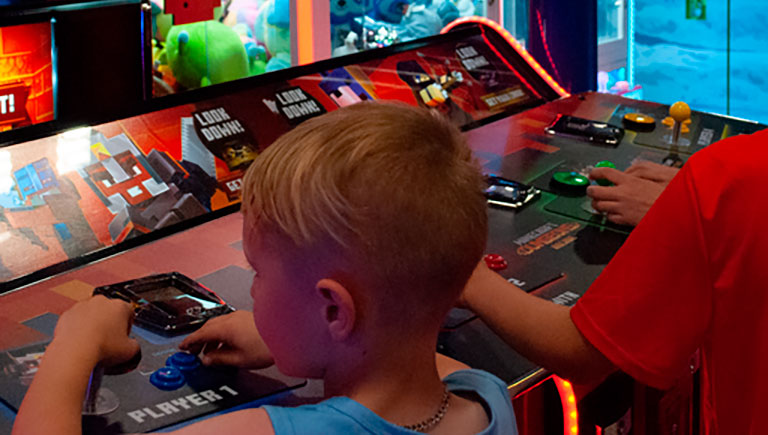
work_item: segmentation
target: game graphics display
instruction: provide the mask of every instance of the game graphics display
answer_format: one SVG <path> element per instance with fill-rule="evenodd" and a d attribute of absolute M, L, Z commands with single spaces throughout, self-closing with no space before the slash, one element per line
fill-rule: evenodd
<path fill-rule="evenodd" d="M 506 67 L 490 49 L 480 37 L 457 44 L 439 44 L 346 67 L 333 69 L 197 103 L 184 105 L 114 122 L 73 130 L 23 146 L 0 149 L 0 163 L 9 168 L 0 200 L 6 240 L 0 248 L 0 279 L 7 281 L 32 272 L 237 203 L 243 172 L 256 155 L 284 132 L 304 120 L 348 104 L 366 100 L 397 100 L 442 111 L 460 126 L 466 126 L 512 107 L 518 107 L 541 99 L 517 72 Z"/>
<path fill-rule="evenodd" d="M 34 23 L 0 27 L 0 131 L 53 120 L 55 115 L 53 78 L 54 68 L 52 53 L 52 22 Z"/>
<path fill-rule="evenodd" d="M 593 209 L 586 192 L 589 171 L 598 165 L 625 169 L 641 159 L 678 167 L 697 151 L 722 138 L 764 129 L 765 125 L 691 110 L 686 105 L 669 106 L 591 92 L 571 95 L 547 81 L 544 72 L 489 27 L 475 25 L 411 43 L 324 61 L 241 83 L 126 118 L 74 129 L 0 149 L 0 292 L 29 284 L 26 288 L 4 294 L 0 306 L 0 400 L 12 415 L 18 408 L 54 330 L 58 316 L 76 302 L 100 293 L 130 301 L 138 314 L 132 332 L 143 352 L 134 370 L 94 377 L 85 409 L 94 411 L 83 419 L 85 433 L 147 432 L 250 403 L 298 404 L 302 398 L 318 396 L 319 387 L 311 381 L 286 377 L 273 368 L 258 371 L 202 367 L 196 356 L 178 352 L 178 344 L 202 319 L 230 311 L 252 309 L 248 290 L 254 275 L 243 255 L 242 216 L 237 212 L 245 169 L 275 139 L 304 120 L 365 100 L 395 100 L 441 112 L 461 128 L 486 177 L 489 227 L 486 263 L 512 284 L 561 305 L 573 306 L 617 251 L 633 228 L 614 224 Z M 512 397 L 543 381 L 543 369 L 521 357 L 467 309 L 453 309 L 445 321 L 436 350 L 473 367 L 489 371 L 508 383 Z"/>

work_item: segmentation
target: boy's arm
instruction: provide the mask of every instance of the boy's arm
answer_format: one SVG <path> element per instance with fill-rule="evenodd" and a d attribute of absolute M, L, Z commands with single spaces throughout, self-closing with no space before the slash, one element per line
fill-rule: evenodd
<path fill-rule="evenodd" d="M 61 316 L 57 324 L 53 339 L 42 358 L 39 368 L 17 414 L 13 430 L 13 434 L 80 434 L 82 406 L 90 373 L 99 361 L 108 366 L 128 360 L 139 351 L 138 342 L 127 337 L 134 311 L 125 302 L 98 297 L 79 303 Z"/>
<path fill-rule="evenodd" d="M 82 406 L 90 374 L 97 361 L 96 352 L 81 352 L 70 349 L 67 344 L 54 340 L 48 347 L 37 372 L 20 408 L 14 424 L 13 434 L 33 434 L 37 433 L 80 434 Z"/>
<path fill-rule="evenodd" d="M 469 281 L 462 296 L 463 303 L 474 312 L 507 343 L 523 356 L 566 379 L 579 383 L 591 382 L 600 379 L 615 370 L 614 365 L 582 336 L 570 318 L 570 309 L 528 294 L 510 283 L 498 274 L 492 271 L 481 261 Z"/>

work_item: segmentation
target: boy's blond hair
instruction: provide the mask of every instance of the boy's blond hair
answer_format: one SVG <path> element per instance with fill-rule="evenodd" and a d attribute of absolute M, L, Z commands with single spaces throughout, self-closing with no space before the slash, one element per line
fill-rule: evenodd
<path fill-rule="evenodd" d="M 487 232 L 486 204 L 482 192 L 482 176 L 461 133 L 440 114 L 402 104 L 365 102 L 340 109 L 304 122 L 281 137 L 255 160 L 245 176 L 242 208 L 248 224 L 291 241 L 299 253 L 303 250 L 325 251 L 330 255 L 341 255 L 352 276 L 368 291 L 378 294 L 364 296 L 398 308 L 377 310 L 381 321 L 392 321 L 405 315 L 444 315 L 460 292 L 484 250 Z"/>

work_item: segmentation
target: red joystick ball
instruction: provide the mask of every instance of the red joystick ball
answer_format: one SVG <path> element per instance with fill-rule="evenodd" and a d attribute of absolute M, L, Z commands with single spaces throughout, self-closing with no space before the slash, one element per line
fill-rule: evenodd
<path fill-rule="evenodd" d="M 492 270 L 497 271 L 505 269 L 508 265 L 508 263 L 501 255 L 495 254 L 488 254 L 484 256 L 484 260 L 487 266 Z"/>

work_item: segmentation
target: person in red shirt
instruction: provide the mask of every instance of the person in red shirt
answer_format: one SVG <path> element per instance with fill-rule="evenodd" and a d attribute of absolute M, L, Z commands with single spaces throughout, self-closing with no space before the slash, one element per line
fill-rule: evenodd
<path fill-rule="evenodd" d="M 768 285 L 768 232 L 761 227 L 768 216 L 768 186 L 763 178 L 768 155 L 768 130 L 748 136 L 737 136 L 717 143 L 693 155 L 656 201 L 606 268 L 573 308 L 559 306 L 516 289 L 481 263 L 464 291 L 463 302 L 521 354 L 574 382 L 594 381 L 618 368 L 649 386 L 666 389 L 685 371 L 690 355 L 700 349 L 702 358 L 701 406 L 702 432 L 709 434 L 765 434 L 764 417 L 768 412 Z"/>

